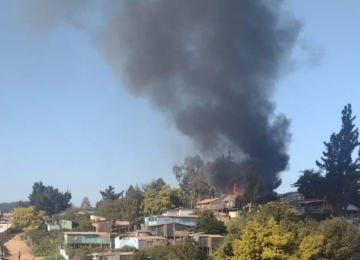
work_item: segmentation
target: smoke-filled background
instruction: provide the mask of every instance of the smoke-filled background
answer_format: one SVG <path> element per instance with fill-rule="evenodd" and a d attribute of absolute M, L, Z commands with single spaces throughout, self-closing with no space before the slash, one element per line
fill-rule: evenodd
<path fill-rule="evenodd" d="M 216 155 L 230 149 L 243 165 L 252 165 L 261 176 L 264 188 L 269 191 L 274 188 L 274 179 L 287 167 L 289 159 L 287 148 L 291 136 L 289 132 L 290 123 L 286 116 L 274 114 L 275 106 L 271 98 L 278 80 L 291 66 L 290 56 L 300 30 L 300 23 L 282 8 L 282 1 L 238 0 L 234 1 L 226 0 L 128 0 L 119 2 L 109 2 L 102 8 L 104 21 L 96 30 L 91 32 L 96 47 L 124 86 L 135 95 L 146 96 L 156 108 L 168 117 L 182 134 L 190 137 L 202 153 L 209 155 Z M 54 1 L 49 5 L 40 0 L 36 4 L 28 5 L 25 11 L 39 24 L 45 24 L 51 19 L 53 24 L 62 17 L 79 26 L 87 21 L 76 22 L 76 14 L 84 11 L 89 12 L 96 6 L 82 1 Z M 212 171 L 211 179 L 223 192 L 228 186 L 229 180 L 241 179 L 242 171 L 220 171 Z"/>

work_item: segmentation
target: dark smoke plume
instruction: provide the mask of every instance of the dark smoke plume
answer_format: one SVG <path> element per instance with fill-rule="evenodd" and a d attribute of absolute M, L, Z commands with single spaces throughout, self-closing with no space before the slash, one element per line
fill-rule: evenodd
<path fill-rule="evenodd" d="M 181 133 L 191 138 L 203 153 L 211 154 L 230 149 L 241 158 L 243 165 L 253 165 L 262 177 L 264 189 L 271 191 L 274 187 L 274 181 L 280 172 L 287 168 L 289 157 L 286 146 L 290 140 L 289 121 L 284 115 L 274 115 L 275 106 L 271 99 L 276 82 L 290 63 L 289 57 L 299 34 L 300 23 L 282 9 L 282 1 L 275 0 L 126 0 L 119 2 L 109 2 L 112 8 L 107 8 L 106 19 L 96 38 L 96 45 L 111 68 L 121 80 L 123 85 L 134 94 L 147 96 L 155 107 L 170 118 Z M 233 171 L 226 171 L 231 176 L 225 176 L 219 171 L 211 178 L 225 191 L 226 179 L 243 179 L 233 175 Z"/>
<path fill-rule="evenodd" d="M 286 151 L 290 137 L 289 130 L 289 120 L 283 115 L 274 115 L 274 105 L 270 100 L 275 84 L 283 69 L 288 63 L 288 59 L 301 27 L 297 21 L 282 13 L 280 1 L 239 0 L 235 1 L 220 0 L 131 0 L 125 2 L 111 18 L 99 38 L 102 53 L 115 72 L 120 75 L 124 85 L 133 93 L 148 96 L 154 105 L 173 120 L 181 133 L 190 137 L 203 152 L 216 152 L 230 147 L 233 152 L 242 154 L 243 160 L 253 165 L 262 176 L 264 188 L 272 190 L 274 178 L 287 167 L 289 157 Z M 212 177 L 222 189 L 221 180 L 239 179 L 235 176 L 225 176 L 221 174 Z"/>

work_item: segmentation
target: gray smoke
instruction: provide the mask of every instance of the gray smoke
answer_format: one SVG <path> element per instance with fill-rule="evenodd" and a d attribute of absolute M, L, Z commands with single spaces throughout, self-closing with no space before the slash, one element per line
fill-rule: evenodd
<path fill-rule="evenodd" d="M 282 1 L 275 0 L 126 0 L 108 2 L 106 20 L 100 28 L 94 42 L 106 61 L 125 87 L 135 95 L 147 96 L 155 107 L 171 119 L 181 133 L 191 138 L 201 151 L 207 154 L 214 154 L 230 149 L 241 158 L 243 164 L 252 165 L 261 174 L 265 189 L 272 190 L 274 181 L 280 172 L 287 168 L 289 158 L 287 147 L 290 137 L 289 129 L 290 121 L 283 115 L 274 114 L 275 105 L 271 99 L 277 81 L 289 65 L 291 52 L 296 41 L 301 27 L 298 21 L 282 9 Z M 215 179 L 242 179 L 235 176 L 222 176 L 219 172 Z"/>

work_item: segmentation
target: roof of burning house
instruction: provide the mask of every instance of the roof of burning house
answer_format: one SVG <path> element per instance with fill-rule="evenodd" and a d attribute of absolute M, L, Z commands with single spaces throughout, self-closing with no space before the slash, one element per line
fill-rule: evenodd
<path fill-rule="evenodd" d="M 300 195 L 304 195 L 302 193 L 296 192 L 286 192 L 288 193 L 278 194 L 277 193 L 276 197 L 280 197 L 290 195 L 296 194 Z"/>
<path fill-rule="evenodd" d="M 220 200 L 222 198 L 215 198 L 213 199 L 207 199 L 197 202 L 198 205 L 203 204 L 207 204 L 217 200 Z"/>

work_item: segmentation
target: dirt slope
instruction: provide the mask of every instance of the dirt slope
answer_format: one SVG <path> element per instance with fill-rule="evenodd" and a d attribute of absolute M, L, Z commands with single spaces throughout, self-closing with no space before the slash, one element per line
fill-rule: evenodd
<path fill-rule="evenodd" d="M 21 234 L 17 234 L 13 239 L 8 241 L 9 242 L 4 243 L 4 245 L 7 249 L 9 253 L 9 254 L 6 258 L 6 259 L 11 260 L 17 260 L 18 258 L 18 253 L 20 250 L 21 254 L 21 260 L 34 260 L 34 259 L 38 260 L 42 260 L 44 258 L 42 257 L 38 257 L 34 258 L 31 254 L 31 248 L 26 245 L 26 241 L 20 239 Z"/>

